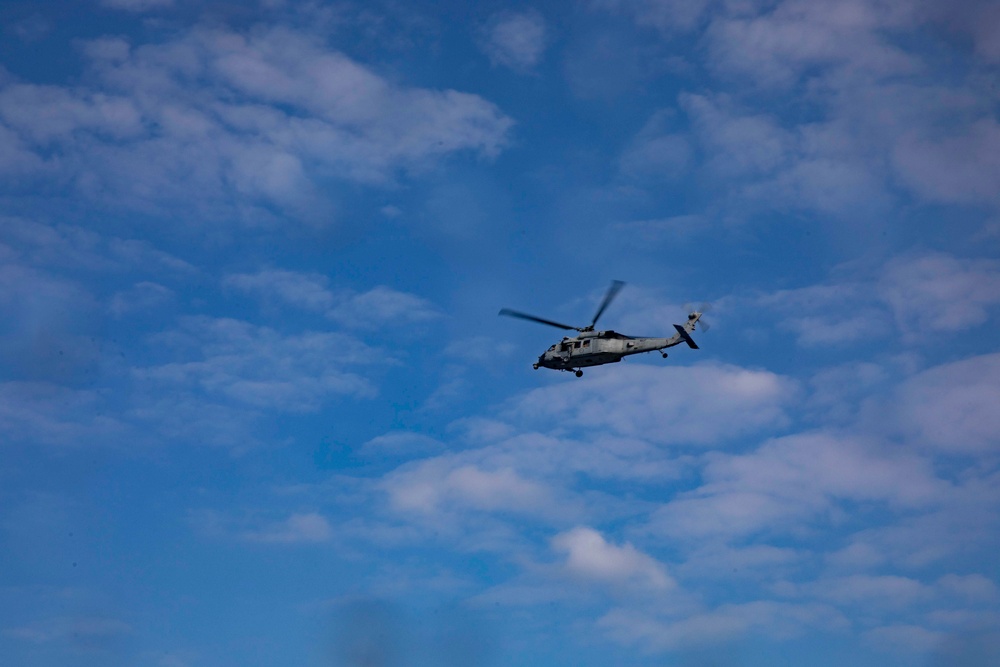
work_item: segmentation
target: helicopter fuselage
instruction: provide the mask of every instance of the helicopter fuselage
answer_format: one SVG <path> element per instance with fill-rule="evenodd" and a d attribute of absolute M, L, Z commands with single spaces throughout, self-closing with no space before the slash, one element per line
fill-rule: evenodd
<path fill-rule="evenodd" d="M 668 338 L 650 337 L 630 337 L 610 330 L 606 331 L 583 332 L 574 337 L 567 337 L 544 352 L 538 359 L 535 368 L 542 367 L 558 370 L 573 370 L 581 368 L 619 362 L 625 356 L 661 350 L 685 342 L 680 334 Z"/>

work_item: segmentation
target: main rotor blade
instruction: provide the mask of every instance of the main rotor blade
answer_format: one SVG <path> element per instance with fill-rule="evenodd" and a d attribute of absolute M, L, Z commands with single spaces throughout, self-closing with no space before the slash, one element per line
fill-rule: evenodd
<path fill-rule="evenodd" d="M 542 318 L 505 308 L 500 310 L 498 314 L 501 315 L 523 319 L 567 330 L 579 330 L 578 328 Z"/>
<path fill-rule="evenodd" d="M 608 306 L 625 284 L 624 282 L 615 279 L 610 286 L 599 308 L 594 316 L 590 326 L 592 328 Z"/>

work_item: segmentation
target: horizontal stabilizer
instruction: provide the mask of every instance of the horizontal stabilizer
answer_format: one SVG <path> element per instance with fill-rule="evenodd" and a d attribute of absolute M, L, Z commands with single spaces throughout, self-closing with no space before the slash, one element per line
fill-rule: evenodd
<path fill-rule="evenodd" d="M 678 333 L 687 344 L 690 347 L 694 349 L 699 349 L 698 345 L 694 341 L 686 330 L 680 325 L 675 324 L 673 325 Z"/>

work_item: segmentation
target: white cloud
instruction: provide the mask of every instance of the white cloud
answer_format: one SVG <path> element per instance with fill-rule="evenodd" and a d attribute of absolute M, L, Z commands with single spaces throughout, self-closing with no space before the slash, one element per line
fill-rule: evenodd
<path fill-rule="evenodd" d="M 116 317 L 121 317 L 131 312 L 140 311 L 148 311 L 162 307 L 174 299 L 174 292 L 168 288 L 153 282 L 141 281 L 128 290 L 117 292 L 112 298 L 109 305 L 109 309 Z"/>
<path fill-rule="evenodd" d="M 341 395 L 370 396 L 376 391 L 369 380 L 345 369 L 350 366 L 385 362 L 385 355 L 348 336 L 335 333 L 307 333 L 296 335 L 283 335 L 272 329 L 230 319 L 199 317 L 185 318 L 179 330 L 157 336 L 153 342 L 173 348 L 177 358 L 188 359 L 133 370 L 134 375 L 144 381 L 206 393 L 215 400 L 229 400 L 253 408 L 306 412 L 316 410 L 330 397 Z"/>
<path fill-rule="evenodd" d="M 998 202 L 1000 188 L 1000 124 L 991 118 L 983 118 L 963 128 L 961 133 L 950 136 L 935 138 L 915 133 L 906 134 L 896 146 L 892 157 L 904 183 L 927 199 L 947 203 L 961 203 Z"/>
<path fill-rule="evenodd" d="M 9 244 L 12 251 L 21 262 L 54 270 L 81 269 L 92 271 L 135 271 L 189 275 L 196 273 L 197 269 L 187 262 L 157 248 L 147 241 L 101 235 L 83 227 L 63 224 L 50 225 L 23 218 L 1 217 L 0 222 L 0 240 Z"/>
<path fill-rule="evenodd" d="M 618 546 L 608 543 L 598 531 L 585 526 L 579 526 L 554 536 L 551 542 L 554 551 L 566 554 L 565 568 L 571 574 L 587 580 L 620 585 L 634 584 L 660 590 L 671 589 L 675 584 L 663 565 L 648 555 L 639 551 L 629 543 Z"/>
<path fill-rule="evenodd" d="M 592 7 L 628 14 L 640 25 L 657 29 L 669 34 L 685 32 L 695 28 L 701 21 L 707 9 L 713 4 L 711 0 L 593 0 Z"/>
<path fill-rule="evenodd" d="M 315 35 L 284 28 L 258 28 L 247 34 L 198 27 L 170 41 L 133 47 L 120 40 L 107 38 L 87 44 L 88 80 L 98 82 L 90 89 L 11 83 L 0 87 L 0 129 L 19 138 L 12 145 L 26 147 L 43 157 L 50 175 L 77 180 L 82 191 L 106 203 L 124 204 L 153 211 L 168 202 L 175 208 L 179 201 L 209 216 L 236 214 L 249 220 L 270 220 L 267 207 L 277 207 L 281 212 L 322 221 L 331 209 L 319 186 L 331 178 L 370 184 L 384 184 L 402 169 L 417 169 L 438 157 L 458 151 L 474 151 L 488 157 L 500 152 L 512 121 L 481 97 L 452 90 L 436 91 L 396 85 L 340 53 L 325 48 Z M 17 148 L 5 163 L 15 168 L 24 162 L 24 148 Z"/>
<path fill-rule="evenodd" d="M 877 285 L 877 293 L 890 307 L 898 324 L 907 335 L 916 336 L 924 334 L 957 332 L 985 322 L 988 316 L 988 308 L 1000 304 L 1000 263 L 992 260 L 976 260 L 962 259 L 942 253 L 930 253 L 921 255 L 899 257 L 887 263 Z"/>
<path fill-rule="evenodd" d="M 734 177 L 772 172 L 786 163 L 795 147 L 795 138 L 792 132 L 781 127 L 777 119 L 764 114 L 740 115 L 732 109 L 733 102 L 724 96 L 715 99 L 702 95 L 684 93 L 679 98 L 679 103 L 693 122 L 702 144 L 709 152 L 709 167 L 712 172 L 721 176 Z"/>
<path fill-rule="evenodd" d="M 638 179 L 644 181 L 668 180 L 682 176 L 687 169 L 692 157 L 692 151 L 689 141 L 683 134 L 670 131 L 671 113 L 661 112 L 653 115 L 620 155 L 618 161 L 618 166 L 621 178 L 630 181 Z"/>
<path fill-rule="evenodd" d="M 105 414 L 106 404 L 100 392 L 88 389 L 73 389 L 46 382 L 22 382 L 12 381 L 0 383 L 0 427 L 7 436 L 8 442 L 70 447 L 101 445 L 115 440 L 128 430 L 119 416 L 109 416 Z"/>
<path fill-rule="evenodd" d="M 900 610 L 914 607 L 933 598 L 934 594 L 932 587 L 909 577 L 894 575 L 877 575 L 857 574 L 848 576 L 826 578 L 805 586 L 812 595 L 841 606 L 858 606 L 867 610 L 884 609 L 895 609 Z"/>
<path fill-rule="evenodd" d="M 35 174 L 40 173 L 44 170 L 45 164 L 42 158 L 33 150 L 31 146 L 14 131 L 0 124 L 0 173 L 7 175 Z"/>
<path fill-rule="evenodd" d="M 334 290 L 330 288 L 328 279 L 321 274 L 269 269 L 253 274 L 232 274 L 223 279 L 223 286 L 257 295 L 267 305 L 278 303 L 317 312 L 347 327 L 363 329 L 408 325 L 429 321 L 440 317 L 440 313 L 430 302 L 416 295 L 395 290 L 386 286 L 377 286 L 365 292 L 360 292 L 344 289 Z"/>
<path fill-rule="evenodd" d="M 252 274 L 234 274 L 226 276 L 222 282 L 223 286 L 254 294 L 266 302 L 275 301 L 296 307 L 319 312 L 328 311 L 333 305 L 335 298 L 328 286 L 329 281 L 324 275 L 313 273 L 303 273 L 284 270 L 268 269 Z"/>
<path fill-rule="evenodd" d="M 955 574 L 949 574 L 942 577 L 937 583 L 941 590 L 967 601 L 986 603 L 995 601 L 1000 597 L 997 585 L 990 579 L 980 574 L 959 575 Z"/>
<path fill-rule="evenodd" d="M 678 101 L 692 122 L 694 154 L 705 153 L 704 175 L 723 186 L 717 204 L 729 219 L 743 219 L 766 210 L 815 212 L 857 224 L 858 219 L 875 222 L 894 207 L 902 185 L 922 201 L 1000 206 L 1000 129 L 993 110 L 993 92 L 979 81 L 1000 52 L 989 30 L 1000 22 L 1000 13 L 984 3 L 892 2 L 877 0 L 836 0 L 819 4 L 805 0 L 677 3 L 673 0 L 601 1 L 594 4 L 632 15 L 639 24 L 659 27 L 668 39 L 677 31 L 697 30 L 706 49 L 710 71 L 738 93 L 732 96 L 682 93 Z M 920 32 L 941 37 L 947 30 L 970 38 L 980 58 L 970 58 L 959 74 L 943 75 L 923 50 L 897 37 Z M 793 91 L 809 120 L 793 120 L 759 95 L 759 90 Z"/>
<path fill-rule="evenodd" d="M 400 511 L 431 515 L 441 512 L 473 510 L 492 512 L 512 512 L 523 514 L 545 516 L 560 511 L 547 487 L 539 482 L 527 479 L 511 468 L 484 469 L 476 465 L 452 465 L 445 459 L 434 459 L 395 471 L 383 480 L 381 487 L 389 496 L 392 506 Z"/>
<path fill-rule="evenodd" d="M 437 310 L 427 300 L 413 294 L 398 291 L 385 286 L 377 286 L 365 292 L 352 294 L 335 305 L 328 313 L 330 318 L 348 327 L 371 328 L 418 323 L 433 320 L 440 316 Z"/>
<path fill-rule="evenodd" d="M 635 220 L 615 223 L 610 228 L 610 237 L 616 242 L 638 247 L 647 248 L 652 244 L 657 245 L 667 243 L 673 245 L 685 241 L 708 227 L 709 222 L 705 217 L 698 215 L 682 215 L 656 219 Z"/>
<path fill-rule="evenodd" d="M 836 557 L 830 564 L 845 569 L 863 569 L 890 564 L 899 571 L 918 571 L 934 564 L 944 564 L 946 568 L 973 553 L 991 553 L 1000 548 L 998 541 L 998 511 L 1000 507 L 999 476 L 995 473 L 968 474 L 958 483 L 952 483 L 946 493 L 942 493 L 934 504 L 912 511 L 898 513 L 886 523 L 868 526 L 850 535 L 847 549 L 831 555 Z"/>
<path fill-rule="evenodd" d="M 785 409 L 793 401 L 796 384 L 790 379 L 767 371 L 704 363 L 692 366 L 644 366 L 627 362 L 609 372 L 594 371 L 592 377 L 586 381 L 563 383 L 531 391 L 514 405 L 516 413 L 530 422 L 539 422 L 574 430 L 607 429 L 618 435 L 641 438 L 660 443 L 712 444 L 766 427 L 781 426 L 786 420 Z"/>
<path fill-rule="evenodd" d="M 755 544 L 736 547 L 718 542 L 707 541 L 685 550 L 686 560 L 674 568 L 675 572 L 685 580 L 729 580 L 733 579 L 746 580 L 750 578 L 762 581 L 775 573 L 793 571 L 811 556 L 807 550 L 795 548 L 774 546 L 767 544 Z"/>
<path fill-rule="evenodd" d="M 1000 402 L 1000 354 L 988 354 L 934 367 L 917 374 L 900 385 L 890 400 L 876 413 L 871 413 L 872 426 L 886 425 L 891 431 L 903 434 L 907 439 L 943 453 L 972 454 L 996 450 L 1000 445 L 1000 411 L 996 410 Z"/>
<path fill-rule="evenodd" d="M 775 292 L 758 297 L 753 305 L 775 310 L 782 315 L 781 328 L 795 331 L 799 345 L 807 347 L 845 345 L 901 333 L 903 341 L 921 343 L 935 342 L 940 334 L 963 331 L 986 322 L 992 309 L 1000 303 L 1000 264 L 992 260 L 966 259 L 939 252 L 904 254 L 891 258 L 878 268 L 846 265 L 837 268 L 838 277 L 828 283 Z"/>
<path fill-rule="evenodd" d="M 864 632 L 865 639 L 879 648 L 897 653 L 922 653 L 940 644 L 945 637 L 943 633 L 931 630 L 924 627 L 910 624 L 896 624 L 880 627 Z"/>
<path fill-rule="evenodd" d="M 533 9 L 520 13 L 503 13 L 494 16 L 482 30 L 481 39 L 481 47 L 494 65 L 502 65 L 518 71 L 526 71 L 538 64 L 544 51 L 547 39 L 545 20 L 539 12 Z"/>
<path fill-rule="evenodd" d="M 929 11 L 930 15 L 958 32 L 971 36 L 977 54 L 988 63 L 1000 63 L 1000 41 L 995 36 L 1000 33 L 1000 8 L 991 0 L 970 0 L 960 3 L 951 3 L 943 0 L 930 4 Z"/>
<path fill-rule="evenodd" d="M 134 12 L 142 12 L 155 9 L 172 7 L 175 0 L 100 0 L 101 4 L 106 7 Z"/>
<path fill-rule="evenodd" d="M 796 334 L 798 344 L 805 347 L 840 346 L 852 344 L 862 340 L 885 336 L 890 330 L 890 319 L 882 307 L 872 299 L 873 286 L 859 282 L 843 284 L 817 285 L 791 290 L 782 290 L 762 297 L 757 301 L 762 306 L 775 309 L 784 315 L 780 328 L 790 330 Z"/>
<path fill-rule="evenodd" d="M 836 501 L 880 501 L 897 508 L 927 508 L 941 501 L 950 490 L 948 484 L 936 478 L 929 461 L 910 454 L 893 451 L 873 441 L 816 433 L 790 436 L 770 441 L 754 452 L 742 455 L 711 455 L 702 474 L 705 482 L 697 489 L 682 495 L 654 512 L 650 519 L 650 530 L 684 540 L 698 540 L 709 538 L 735 539 L 755 534 L 785 534 L 794 532 L 817 517 L 833 511 Z"/>
<path fill-rule="evenodd" d="M 873 2 L 866 0 L 837 0 L 819 6 L 806 0 L 785 0 L 773 8 L 761 6 L 761 13 L 753 16 L 721 15 L 714 18 L 707 34 L 711 61 L 719 73 L 734 77 L 749 77 L 757 83 L 772 86 L 790 86 L 811 67 L 832 67 L 847 70 L 852 76 L 885 77 L 913 72 L 917 65 L 910 56 L 883 37 L 882 30 L 910 27 L 916 23 L 909 3 Z"/>
<path fill-rule="evenodd" d="M 55 86 L 15 83 L 0 88 L 0 118 L 27 141 L 42 148 L 48 148 L 73 139 L 74 133 L 88 133 L 98 138 L 123 140 L 140 136 L 143 131 L 143 117 L 135 102 L 124 96 L 98 92 L 74 90 Z"/>
<path fill-rule="evenodd" d="M 360 451 L 364 455 L 376 457 L 383 456 L 414 458 L 418 456 L 441 451 L 445 447 L 443 443 L 429 436 L 402 431 L 397 431 L 384 434 L 371 439 L 366 442 L 361 446 Z"/>
<path fill-rule="evenodd" d="M 813 391 L 807 404 L 815 414 L 827 424 L 832 424 L 854 417 L 857 409 L 858 402 L 886 385 L 892 375 L 891 368 L 884 364 L 872 362 L 852 362 L 817 371 L 810 380 L 810 385 Z"/>
<path fill-rule="evenodd" d="M 77 647 L 90 650 L 107 648 L 109 642 L 114 642 L 134 633 L 133 626 L 119 619 L 94 616 L 76 616 L 74 617 L 56 617 L 25 626 L 7 628 L 2 632 L 5 636 L 38 644 L 69 641 Z"/>
<path fill-rule="evenodd" d="M 883 210 L 889 201 L 885 191 L 885 176 L 879 162 L 871 158 L 870 147 L 856 143 L 856 131 L 839 118 L 787 127 L 774 115 L 744 109 L 730 97 L 718 95 L 712 97 L 684 93 L 679 96 L 679 104 L 691 121 L 694 138 L 704 154 L 704 170 L 708 178 L 726 184 L 725 195 L 731 215 L 745 218 L 747 204 L 766 210 L 807 210 L 833 216 L 851 215 Z"/>
<path fill-rule="evenodd" d="M 875 567 L 885 563 L 886 555 L 870 544 L 855 542 L 843 548 L 828 554 L 826 558 L 826 563 L 835 570 L 863 570 Z"/>
<path fill-rule="evenodd" d="M 66 268 L 99 271 L 139 271 L 180 275 L 192 275 L 198 270 L 186 261 L 157 249 L 148 241 L 102 236 L 81 227 L 62 225 L 49 226 L 24 220 L 6 220 L 5 231 L 13 243 L 17 245 L 25 260 L 34 264 L 62 269 Z"/>
<path fill-rule="evenodd" d="M 292 514 L 287 520 L 252 531 L 244 533 L 244 539 L 256 542 L 289 544 L 298 543 L 318 543 L 330 541 L 334 533 L 326 518 L 315 512 Z"/>
<path fill-rule="evenodd" d="M 711 610 L 688 614 L 679 619 L 661 618 L 638 611 L 621 608 L 612 609 L 598 621 L 598 625 L 614 639 L 626 645 L 639 645 L 648 650 L 656 651 L 712 645 L 749 635 L 788 639 L 813 628 L 829 631 L 846 627 L 849 623 L 839 612 L 825 604 L 795 604 L 763 600 L 739 604 L 725 604 Z"/>
<path fill-rule="evenodd" d="M 0 264 L 0 309 L 5 315 L 0 321 L 0 366 L 6 378 L 16 380 L 34 380 L 74 386 L 93 378 L 98 368 L 101 352 L 95 336 L 100 320 L 100 309 L 94 297 L 78 283 L 57 277 L 47 272 L 14 263 Z"/>

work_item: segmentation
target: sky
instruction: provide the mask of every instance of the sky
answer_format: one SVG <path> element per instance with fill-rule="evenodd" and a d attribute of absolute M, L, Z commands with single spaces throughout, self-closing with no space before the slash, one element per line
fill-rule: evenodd
<path fill-rule="evenodd" d="M 44 4 L 0 1 L 0 663 L 49 667 L 455 666 L 712 667 L 830 666 L 987 667 L 1000 651 L 1000 184 L 1000 6 L 989 0 L 587 0 L 535 3 L 128 0 L 53 0 Z M 711 304 L 697 351 L 683 346 L 571 375 L 530 366 L 561 332 L 496 314 L 503 306 L 578 325 L 588 323 L 613 279 L 627 283 L 599 324 L 635 336 L 670 335 L 692 306 Z"/>

